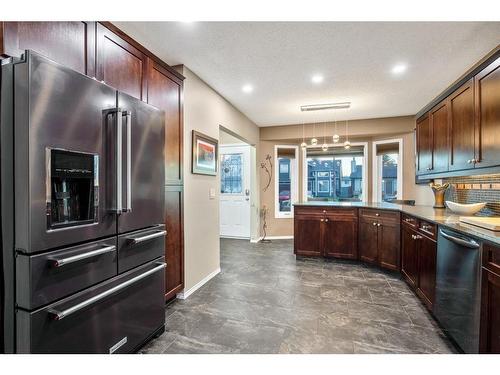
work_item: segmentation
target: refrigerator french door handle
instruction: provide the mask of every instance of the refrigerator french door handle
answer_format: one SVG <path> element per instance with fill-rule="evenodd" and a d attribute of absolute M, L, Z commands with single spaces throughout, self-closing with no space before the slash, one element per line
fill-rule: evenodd
<path fill-rule="evenodd" d="M 132 212 L 132 194 L 131 189 L 132 191 L 131 176 L 131 140 L 131 111 L 125 111 L 124 113 L 126 117 L 126 130 L 127 134 L 126 145 L 126 149 L 127 154 L 126 159 L 126 171 L 127 175 L 126 182 L 126 206 L 123 210 L 123 212 Z"/>
<path fill-rule="evenodd" d="M 123 136 L 122 121 L 123 114 L 122 109 L 118 108 L 116 118 L 116 213 L 118 214 L 122 213 L 123 208 L 122 193 L 123 188 L 122 183 L 122 171 L 123 163 L 122 156 L 123 158 L 122 147 Z"/>

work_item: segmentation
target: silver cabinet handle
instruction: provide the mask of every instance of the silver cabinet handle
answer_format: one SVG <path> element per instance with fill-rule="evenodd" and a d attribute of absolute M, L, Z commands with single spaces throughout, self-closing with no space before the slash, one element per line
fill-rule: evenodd
<path fill-rule="evenodd" d="M 95 250 L 65 258 L 58 259 L 56 258 L 50 258 L 49 260 L 52 266 L 57 268 L 65 265 L 73 263 L 99 255 L 115 251 L 116 248 L 113 244 L 112 246 L 108 246 Z"/>
<path fill-rule="evenodd" d="M 135 243 L 134 244 L 150 240 L 156 238 L 161 237 L 166 235 L 166 230 L 162 230 L 144 236 L 138 237 L 130 237 L 126 239 L 133 243 Z"/>
<path fill-rule="evenodd" d="M 126 146 L 127 144 L 126 171 L 127 175 L 126 198 L 126 211 L 131 213 L 132 209 L 132 205 L 131 201 L 132 201 L 131 191 L 132 187 L 131 180 L 131 158 L 132 160 L 131 153 L 131 111 L 125 111 L 126 121 L 127 140 Z"/>
<path fill-rule="evenodd" d="M 49 310 L 49 314 L 52 315 L 54 320 L 60 320 L 68 316 L 103 299 L 135 283 L 160 270 L 166 268 L 166 263 L 161 263 L 156 267 L 137 276 L 116 286 L 105 291 L 95 296 L 62 311 L 54 310 L 55 309 Z"/>
<path fill-rule="evenodd" d="M 122 211 L 122 203 L 123 205 L 122 196 L 122 135 L 122 110 L 118 109 L 116 114 L 117 118 L 116 125 L 116 202 L 116 211 L 119 215 Z"/>

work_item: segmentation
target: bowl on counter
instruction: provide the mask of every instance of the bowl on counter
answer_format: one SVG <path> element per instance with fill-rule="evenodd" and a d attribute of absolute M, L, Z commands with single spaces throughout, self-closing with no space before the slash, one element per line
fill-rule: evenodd
<path fill-rule="evenodd" d="M 455 213 L 459 214 L 460 215 L 473 215 L 478 212 L 487 205 L 484 203 L 462 204 L 450 201 L 446 201 L 446 204 L 449 209 Z"/>

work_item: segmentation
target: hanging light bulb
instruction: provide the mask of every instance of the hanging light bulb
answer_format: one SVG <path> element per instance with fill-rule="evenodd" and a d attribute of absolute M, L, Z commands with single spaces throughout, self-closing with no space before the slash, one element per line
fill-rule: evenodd
<path fill-rule="evenodd" d="M 324 152 L 328 151 L 328 146 L 325 142 L 322 146 L 322 151 L 324 151 Z"/>
<path fill-rule="evenodd" d="M 332 138 L 334 143 L 338 143 L 340 139 L 340 137 L 337 132 L 337 123 L 335 114 L 335 110 L 334 113 L 334 128 L 335 126 L 334 134 Z"/>
<path fill-rule="evenodd" d="M 313 138 L 311 140 L 311 145 L 316 146 L 318 142 L 318 141 L 315 137 L 315 123 L 313 123 Z"/>
<path fill-rule="evenodd" d="M 303 122 L 302 129 L 302 144 L 301 142 L 300 146 L 304 151 L 307 147 L 307 143 L 305 141 L 305 125 Z"/>
<path fill-rule="evenodd" d="M 346 120 L 345 135 L 346 133 L 346 141 L 344 143 L 344 147 L 346 150 L 350 149 L 351 145 L 351 144 L 348 139 L 348 120 Z"/>
<path fill-rule="evenodd" d="M 323 138 L 322 151 L 324 152 L 328 151 L 328 145 L 326 143 L 326 123 L 324 123 L 324 133 Z"/>

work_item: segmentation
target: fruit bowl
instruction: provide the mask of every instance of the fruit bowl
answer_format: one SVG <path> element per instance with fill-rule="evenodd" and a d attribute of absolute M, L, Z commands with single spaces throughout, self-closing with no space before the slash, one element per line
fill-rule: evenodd
<path fill-rule="evenodd" d="M 473 215 L 479 211 L 486 206 L 486 203 L 484 203 L 462 204 L 450 201 L 446 201 L 446 204 L 449 209 L 455 213 L 462 215 Z"/>

